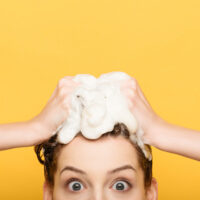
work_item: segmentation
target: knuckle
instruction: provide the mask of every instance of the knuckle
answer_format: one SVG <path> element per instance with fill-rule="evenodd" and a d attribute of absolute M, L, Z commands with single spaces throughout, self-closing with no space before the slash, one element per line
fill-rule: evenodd
<path fill-rule="evenodd" d="M 133 100 L 129 100 L 128 102 L 128 106 L 131 110 L 135 105 L 135 102 Z"/>
<path fill-rule="evenodd" d="M 66 81 L 64 78 L 62 78 L 58 81 L 58 85 L 60 89 L 64 84 Z"/>
<path fill-rule="evenodd" d="M 132 87 L 133 85 L 133 88 L 136 88 L 137 86 L 137 80 L 133 78 L 134 79 L 131 79 L 130 83 Z"/>
<path fill-rule="evenodd" d="M 62 85 L 59 89 L 59 96 L 64 97 L 66 93 L 65 89 Z"/>
<path fill-rule="evenodd" d="M 131 80 L 135 82 L 137 81 L 136 78 L 132 77 L 131 76 Z"/>
<path fill-rule="evenodd" d="M 69 99 L 67 98 L 63 98 L 62 103 L 62 107 L 66 109 L 69 109 Z"/>
<path fill-rule="evenodd" d="M 73 81 L 73 76 L 66 76 L 62 79 L 64 79 L 65 83 L 71 84 L 75 81 Z"/>
<path fill-rule="evenodd" d="M 71 80 L 73 79 L 73 76 L 65 76 L 64 79 Z"/>
<path fill-rule="evenodd" d="M 125 94 L 125 95 L 128 99 L 132 101 L 132 99 L 133 101 L 135 97 L 135 93 L 132 89 L 128 89 L 124 92 Z"/>
<path fill-rule="evenodd" d="M 132 96 L 135 96 L 137 91 L 136 92 L 136 88 L 134 87 L 132 87 L 128 89 L 128 93 Z"/>

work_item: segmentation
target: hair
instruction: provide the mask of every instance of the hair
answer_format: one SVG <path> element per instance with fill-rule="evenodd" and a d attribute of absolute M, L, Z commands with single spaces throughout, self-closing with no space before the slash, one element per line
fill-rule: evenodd
<path fill-rule="evenodd" d="M 57 141 L 57 132 L 56 134 L 52 136 L 49 140 L 35 146 L 34 150 L 40 163 L 44 165 L 44 173 L 45 179 L 52 188 L 54 185 L 54 173 L 56 172 L 57 168 L 57 159 L 59 155 L 60 151 L 60 149 L 66 144 L 62 144 L 58 142 Z M 137 158 L 144 175 L 144 186 L 146 190 L 151 184 L 152 176 L 152 160 L 150 161 L 146 158 L 142 150 L 141 149 L 137 144 L 132 142 L 132 143 L 136 150 L 137 154 Z M 120 135 L 124 136 L 125 138 L 129 138 L 130 134 L 125 124 L 121 123 L 116 123 L 112 131 L 104 133 L 101 137 L 114 136 L 114 137 Z M 147 144 L 145 144 L 148 149 L 152 154 L 151 146 Z M 81 132 L 78 133 L 81 134 Z M 44 159 L 41 158 L 44 157 Z"/>

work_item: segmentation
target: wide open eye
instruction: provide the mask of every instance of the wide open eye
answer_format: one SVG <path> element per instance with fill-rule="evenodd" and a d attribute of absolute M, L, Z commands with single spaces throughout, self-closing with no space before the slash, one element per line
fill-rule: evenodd
<path fill-rule="evenodd" d="M 81 191 L 79 190 L 83 189 L 83 187 L 82 183 L 77 180 L 73 180 L 75 181 L 72 181 L 68 184 L 69 188 L 69 190 L 74 191 Z"/>
<path fill-rule="evenodd" d="M 117 181 L 113 186 L 115 190 L 125 191 L 128 190 L 129 186 L 129 185 L 130 184 L 125 181 Z"/>

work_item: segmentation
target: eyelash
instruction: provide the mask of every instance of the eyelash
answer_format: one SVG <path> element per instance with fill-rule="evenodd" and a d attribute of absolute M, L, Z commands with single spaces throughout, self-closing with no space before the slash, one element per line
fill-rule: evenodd
<path fill-rule="evenodd" d="M 68 187 L 71 182 L 76 181 L 80 182 L 80 183 L 84 185 L 82 186 L 85 186 L 80 179 L 76 178 L 72 178 L 74 177 L 71 178 L 68 180 L 67 181 L 65 184 L 66 187 Z M 70 192 L 74 192 L 77 193 L 77 191 L 71 191 L 70 189 Z"/>
<path fill-rule="evenodd" d="M 128 184 L 129 188 L 126 190 L 118 191 L 121 192 L 126 192 L 130 190 L 133 186 L 131 183 L 124 178 L 122 177 L 120 177 L 114 180 L 114 184 L 115 182 L 122 181 Z M 113 184 L 112 185 L 113 187 Z"/>
<path fill-rule="evenodd" d="M 129 189 L 121 191 L 119 192 L 126 192 L 130 190 L 133 186 L 131 183 L 124 178 L 122 177 L 120 177 L 116 179 L 115 178 L 114 183 L 118 181 L 122 181 L 128 184 L 129 188 Z M 64 185 L 68 187 L 71 182 L 76 181 L 77 181 L 83 184 L 83 186 L 85 186 L 80 179 L 76 178 L 69 178 L 71 179 L 67 180 L 66 184 Z M 72 192 L 76 192 L 77 193 L 76 191 L 72 191 Z M 113 187 L 113 184 L 112 185 Z"/>

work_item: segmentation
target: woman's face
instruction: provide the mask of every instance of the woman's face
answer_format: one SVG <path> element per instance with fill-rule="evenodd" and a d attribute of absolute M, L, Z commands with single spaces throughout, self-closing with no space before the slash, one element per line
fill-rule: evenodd
<path fill-rule="evenodd" d="M 51 189 L 45 181 L 44 187 L 44 200 L 157 200 L 157 181 L 153 178 L 151 186 L 147 191 L 147 195 L 145 192 L 142 169 L 139 166 L 136 154 L 136 150 L 128 140 L 122 136 L 101 138 L 97 140 L 89 140 L 80 135 L 78 135 L 68 144 L 61 149 L 57 162 L 57 170 L 54 177 L 54 187 Z"/>

